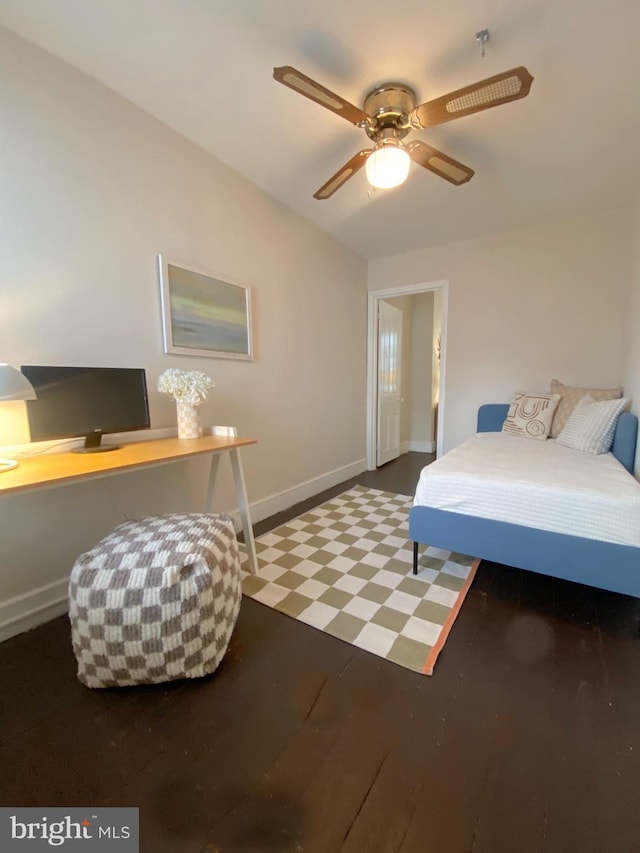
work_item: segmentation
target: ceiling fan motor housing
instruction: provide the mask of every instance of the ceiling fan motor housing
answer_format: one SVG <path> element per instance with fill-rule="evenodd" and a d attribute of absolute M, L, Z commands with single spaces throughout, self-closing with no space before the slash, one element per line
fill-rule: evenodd
<path fill-rule="evenodd" d="M 416 96 L 414 91 L 404 84 L 392 82 L 379 85 L 366 96 L 363 107 L 365 111 L 370 118 L 370 122 L 365 128 L 367 135 L 376 142 L 380 142 L 385 139 L 393 138 L 397 140 L 401 139 L 411 131 L 409 116 L 416 104 Z"/>

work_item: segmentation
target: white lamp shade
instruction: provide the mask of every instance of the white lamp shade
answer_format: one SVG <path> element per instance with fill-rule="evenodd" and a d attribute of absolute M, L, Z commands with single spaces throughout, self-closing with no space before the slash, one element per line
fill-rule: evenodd
<path fill-rule="evenodd" d="M 5 363 L 0 363 L 0 401 L 25 400 L 36 399 L 36 395 L 32 385 L 24 375 L 15 368 Z"/>
<path fill-rule="evenodd" d="M 375 149 L 366 162 L 366 173 L 368 182 L 375 187 L 384 189 L 395 187 L 403 183 L 408 176 L 410 164 L 410 157 L 406 150 L 398 145 L 385 145 Z"/>

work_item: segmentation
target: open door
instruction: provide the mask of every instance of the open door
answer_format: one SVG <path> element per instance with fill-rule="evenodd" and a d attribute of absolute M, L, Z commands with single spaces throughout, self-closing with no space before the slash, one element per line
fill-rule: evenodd
<path fill-rule="evenodd" d="M 368 291 L 367 342 L 367 469 L 372 470 L 399 455 L 408 442 L 408 449 L 417 452 L 432 452 L 434 443 L 428 441 L 429 447 L 415 446 L 426 442 L 417 442 L 405 434 L 404 425 L 407 417 L 414 417 L 413 408 L 410 413 L 403 411 L 407 405 L 407 389 L 401 389 L 400 381 L 401 349 L 412 353 L 405 369 L 404 384 L 410 378 L 408 393 L 413 400 L 413 379 L 420 383 L 420 366 L 416 370 L 414 360 L 414 340 L 421 340 L 420 335 L 428 337 L 431 356 L 426 360 L 425 381 L 431 385 L 431 397 L 429 410 L 437 421 L 436 427 L 431 436 L 436 442 L 436 453 L 439 458 L 443 452 L 443 425 L 445 405 L 448 297 L 448 281 L 443 280 Z M 388 368 L 392 360 L 385 350 L 392 342 L 393 334 L 387 336 L 383 346 L 381 337 L 387 326 L 388 307 L 397 307 L 394 303 L 398 297 L 409 296 L 433 292 L 433 321 L 413 335 L 411 340 L 402 341 L 399 328 L 395 337 L 398 348 L 393 371 Z M 393 437 L 394 418 L 397 430 L 395 443 Z M 402 420 L 398 410 L 397 403 L 402 406 Z M 400 445 L 394 452 L 392 448 L 394 443 Z M 411 331 L 413 331 L 414 312 L 412 316 Z M 390 406 L 395 395 L 395 406 Z"/>
<path fill-rule="evenodd" d="M 400 456 L 401 369 L 402 337 L 402 311 L 383 300 L 378 300 L 378 342 L 377 411 L 377 465 L 380 466 Z"/>

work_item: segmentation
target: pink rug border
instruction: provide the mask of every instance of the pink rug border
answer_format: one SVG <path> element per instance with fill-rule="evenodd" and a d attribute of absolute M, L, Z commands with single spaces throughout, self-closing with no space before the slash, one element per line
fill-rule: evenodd
<path fill-rule="evenodd" d="M 455 604 L 448 616 L 436 643 L 432 648 L 429 654 L 422 670 L 423 674 L 430 676 L 432 675 L 436 661 L 445 644 L 451 629 L 458 615 L 468 591 L 475 576 L 481 560 L 477 557 L 472 565 L 468 576 L 462 588 L 459 593 Z"/>

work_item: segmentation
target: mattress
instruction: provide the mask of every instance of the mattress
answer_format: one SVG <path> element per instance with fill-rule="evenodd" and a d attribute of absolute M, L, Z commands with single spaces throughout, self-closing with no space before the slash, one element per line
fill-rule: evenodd
<path fill-rule="evenodd" d="M 414 504 L 575 536 L 632 546 L 640 547 L 640 484 L 611 454 L 591 455 L 558 444 L 555 440 L 538 441 L 500 433 L 489 432 L 477 434 L 422 470 L 416 490 Z"/>

